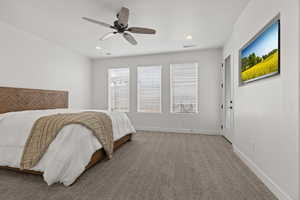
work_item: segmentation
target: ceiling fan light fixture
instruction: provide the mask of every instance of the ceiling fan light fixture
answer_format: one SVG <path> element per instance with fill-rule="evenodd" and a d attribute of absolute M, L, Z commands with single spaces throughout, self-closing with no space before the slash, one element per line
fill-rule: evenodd
<path fill-rule="evenodd" d="M 138 27 L 130 27 L 128 26 L 129 14 L 130 12 L 128 8 L 124 7 L 122 7 L 120 11 L 117 14 L 117 19 L 112 25 L 108 23 L 85 17 L 82 17 L 82 19 L 95 24 L 108 28 L 113 29 L 113 32 L 108 33 L 101 37 L 99 41 L 103 41 L 117 34 L 122 34 L 125 39 L 131 44 L 133 45 L 137 45 L 137 42 L 134 37 L 130 34 L 128 32 L 136 34 L 156 34 L 156 30 L 150 28 Z"/>

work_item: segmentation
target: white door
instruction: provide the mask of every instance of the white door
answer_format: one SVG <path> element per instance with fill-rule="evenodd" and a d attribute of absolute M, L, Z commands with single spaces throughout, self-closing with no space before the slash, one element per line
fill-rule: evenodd
<path fill-rule="evenodd" d="M 221 105 L 222 113 L 222 121 L 221 130 L 223 136 L 231 142 L 232 142 L 233 136 L 233 118 L 234 113 L 233 106 L 234 105 L 233 98 L 233 78 L 232 61 L 231 56 L 228 56 L 225 60 L 225 61 L 222 68 L 222 94 L 223 92 L 222 99 L 222 107 Z"/>

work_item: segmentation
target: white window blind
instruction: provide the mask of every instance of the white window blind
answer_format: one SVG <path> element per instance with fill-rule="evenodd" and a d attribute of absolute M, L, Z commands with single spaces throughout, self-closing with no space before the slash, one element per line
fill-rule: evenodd
<path fill-rule="evenodd" d="M 149 66 L 145 67 L 138 67 L 138 95 L 137 93 L 138 99 L 138 112 L 161 112 L 161 66 Z"/>
<path fill-rule="evenodd" d="M 115 69 L 109 69 L 109 109 L 112 111 L 129 112 L 129 68 L 119 68 Z"/>
<path fill-rule="evenodd" d="M 171 65 L 171 112 L 176 113 L 198 113 L 198 67 L 197 63 L 191 63 L 189 64 L 175 64 Z"/>

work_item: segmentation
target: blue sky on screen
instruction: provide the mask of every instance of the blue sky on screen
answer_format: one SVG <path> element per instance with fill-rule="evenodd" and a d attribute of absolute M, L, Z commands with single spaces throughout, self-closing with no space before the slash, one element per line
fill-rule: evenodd
<path fill-rule="evenodd" d="M 260 56 L 268 54 L 271 51 L 275 49 L 278 49 L 278 36 L 279 22 L 277 21 L 273 24 L 256 39 L 244 49 L 242 51 L 242 58 L 249 56 L 251 53 L 255 53 L 257 55 L 255 56 Z"/>

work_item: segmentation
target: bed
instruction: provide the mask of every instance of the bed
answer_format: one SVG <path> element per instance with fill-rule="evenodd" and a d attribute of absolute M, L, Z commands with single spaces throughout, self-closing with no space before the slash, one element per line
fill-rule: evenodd
<path fill-rule="evenodd" d="M 7 169 L 27 173 L 42 175 L 47 184 L 62 183 L 66 186 L 71 186 L 82 173 L 102 160 L 106 158 L 106 154 L 99 142 L 90 130 L 78 124 L 72 124 L 64 127 L 50 145 L 47 151 L 37 165 L 31 169 L 20 169 L 20 159 L 29 133 L 35 121 L 41 117 L 59 113 L 77 113 L 87 111 L 106 113 L 111 118 L 114 142 L 114 150 L 119 149 L 122 145 L 131 140 L 132 135 L 135 131 L 126 114 L 117 112 L 110 112 L 102 110 L 80 110 L 68 109 L 68 91 L 58 91 L 0 87 L 0 166 L 1 170 Z"/>

